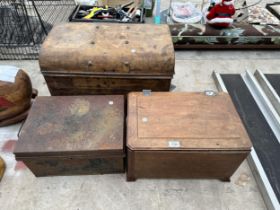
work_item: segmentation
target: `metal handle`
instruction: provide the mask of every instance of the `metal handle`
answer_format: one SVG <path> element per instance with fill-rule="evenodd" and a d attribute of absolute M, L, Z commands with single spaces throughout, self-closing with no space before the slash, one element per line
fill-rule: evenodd
<path fill-rule="evenodd" d="M 143 89 L 142 92 L 144 96 L 150 96 L 152 91 L 148 89 Z"/>
<path fill-rule="evenodd" d="M 26 118 L 22 123 L 17 134 L 18 139 L 19 138 L 22 128 L 26 120 Z"/>
<path fill-rule="evenodd" d="M 32 97 L 31 95 L 32 99 L 33 99 L 37 97 L 38 95 L 38 90 L 33 88 L 32 91 Z"/>

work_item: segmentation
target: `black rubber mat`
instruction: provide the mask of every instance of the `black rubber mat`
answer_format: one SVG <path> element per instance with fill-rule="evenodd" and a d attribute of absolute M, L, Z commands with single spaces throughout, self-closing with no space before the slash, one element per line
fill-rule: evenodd
<path fill-rule="evenodd" d="M 240 75 L 235 75 L 225 74 L 221 75 L 226 87 L 241 118 L 250 138 L 262 165 L 273 189 L 277 197 L 280 203 L 280 145 L 278 141 L 273 133 L 271 129 L 250 93 L 246 85 L 242 79 Z"/>
<path fill-rule="evenodd" d="M 280 97 L 280 74 L 265 74 L 266 77 L 275 90 Z"/>

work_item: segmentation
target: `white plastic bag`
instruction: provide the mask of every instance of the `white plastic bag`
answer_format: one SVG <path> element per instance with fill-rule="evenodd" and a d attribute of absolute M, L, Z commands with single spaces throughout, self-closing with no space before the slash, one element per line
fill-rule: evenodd
<path fill-rule="evenodd" d="M 196 23 L 200 21 L 202 17 L 202 15 L 201 11 L 197 9 L 193 3 L 189 2 L 184 3 L 180 2 L 175 2 L 171 4 L 170 15 L 173 21 L 180 23 Z"/>

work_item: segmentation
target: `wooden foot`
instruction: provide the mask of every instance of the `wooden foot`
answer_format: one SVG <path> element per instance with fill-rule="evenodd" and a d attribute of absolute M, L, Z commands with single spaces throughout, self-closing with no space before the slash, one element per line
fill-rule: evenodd
<path fill-rule="evenodd" d="M 227 178 L 221 178 L 220 180 L 223 182 L 230 182 L 230 177 L 225 177 Z"/>
<path fill-rule="evenodd" d="M 129 149 L 127 149 L 127 166 L 126 179 L 128 182 L 132 181 L 136 181 L 134 170 L 134 152 L 133 152 Z"/>
<path fill-rule="evenodd" d="M 131 182 L 136 181 L 136 178 L 131 176 L 126 176 L 126 180 L 127 182 Z"/>

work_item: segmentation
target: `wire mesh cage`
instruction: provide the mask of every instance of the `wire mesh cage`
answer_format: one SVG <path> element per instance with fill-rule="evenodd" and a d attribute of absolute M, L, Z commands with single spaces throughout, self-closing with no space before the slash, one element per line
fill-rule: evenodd
<path fill-rule="evenodd" d="M 54 25 L 58 23 L 67 21 L 69 17 L 76 5 L 74 0 L 2 0 L 0 3 L 0 60 L 27 59 L 37 59 L 40 47 L 45 38 Z"/>

